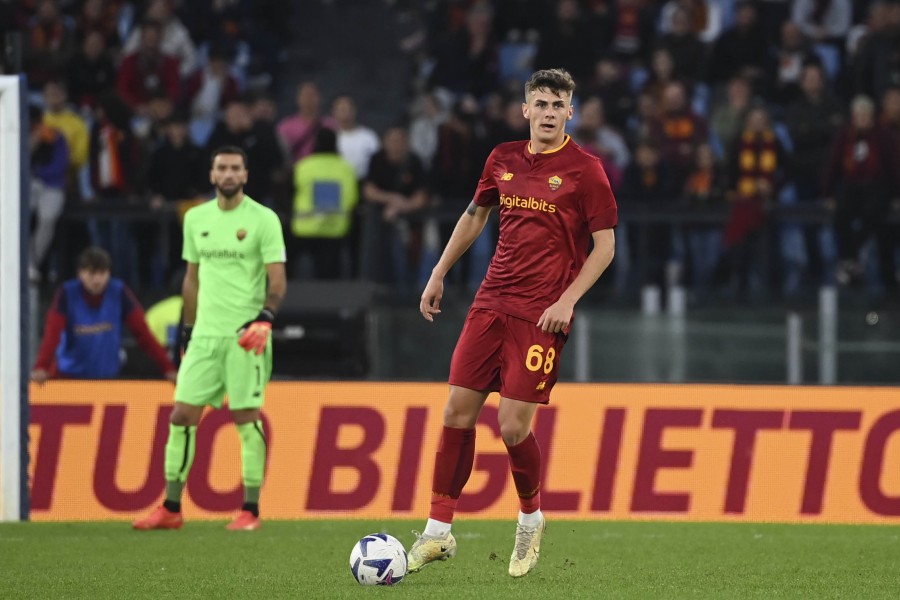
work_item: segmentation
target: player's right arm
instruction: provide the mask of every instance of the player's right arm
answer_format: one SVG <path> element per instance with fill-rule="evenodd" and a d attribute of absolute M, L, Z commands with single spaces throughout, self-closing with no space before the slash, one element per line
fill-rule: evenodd
<path fill-rule="evenodd" d="M 191 327 L 195 324 L 197 308 L 197 300 L 199 287 L 198 268 L 197 263 L 188 262 L 182 286 L 184 324 L 186 328 Z"/>
<path fill-rule="evenodd" d="M 420 300 L 420 312 L 426 320 L 433 321 L 433 315 L 441 312 L 439 307 L 443 292 L 443 280 L 450 269 L 462 256 L 483 231 L 493 207 L 487 206 L 479 206 L 473 200 L 458 221 L 438 262 L 434 268 Z"/>

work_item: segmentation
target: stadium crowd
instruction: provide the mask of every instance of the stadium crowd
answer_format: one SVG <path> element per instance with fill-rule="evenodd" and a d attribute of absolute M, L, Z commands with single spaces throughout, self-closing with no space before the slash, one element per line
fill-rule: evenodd
<path fill-rule="evenodd" d="M 412 66 L 408 109 L 377 133 L 357 118 L 356 98 L 342 90 L 322 90 L 312 78 L 290 91 L 279 83 L 287 69 L 290 3 L 283 0 L 148 0 L 30 0 L 0 3 L 0 30 L 23 32 L 23 60 L 33 102 L 45 115 L 32 132 L 33 279 L 61 278 L 68 258 L 92 242 L 112 250 L 120 276 L 136 289 L 164 285 L 180 269 L 179 214 L 209 197 L 208 150 L 228 143 L 244 148 L 251 158 L 248 194 L 281 214 L 289 240 L 289 276 L 296 278 L 360 278 L 413 288 L 424 282 L 456 219 L 468 203 L 488 153 L 498 143 L 529 135 L 521 110 L 523 80 L 535 68 L 565 67 L 577 81 L 571 137 L 602 159 L 622 211 L 611 288 L 623 295 L 647 285 L 686 284 L 693 300 L 799 297 L 825 283 L 860 286 L 873 296 L 897 299 L 900 181 L 900 2 L 889 0 L 496 0 L 388 1 L 392 15 L 408 32 L 396 42 Z M 494 241 L 487 234 L 470 253 L 455 282 L 474 289 L 485 271 Z M 53 236 L 55 222 L 65 213 L 84 217 L 67 221 L 65 236 Z M 279 98 L 292 97 L 296 110 L 279 111 Z M 347 18 L 353 18 L 352 0 L 329 0 L 345 7 Z M 159 243 L 164 226 L 172 243 Z"/>

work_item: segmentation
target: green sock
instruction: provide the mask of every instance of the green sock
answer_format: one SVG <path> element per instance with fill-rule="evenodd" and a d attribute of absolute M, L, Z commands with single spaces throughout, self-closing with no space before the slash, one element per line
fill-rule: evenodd
<path fill-rule="evenodd" d="M 237 425 L 241 443 L 242 474 L 245 497 L 245 504 L 258 505 L 260 490 L 263 482 L 266 459 L 267 445 L 261 421 Z"/>
<path fill-rule="evenodd" d="M 171 510 L 180 510 L 181 495 L 192 463 L 194 458 L 196 441 L 196 426 L 185 426 L 170 424 L 169 433 L 165 451 L 166 506 Z"/>

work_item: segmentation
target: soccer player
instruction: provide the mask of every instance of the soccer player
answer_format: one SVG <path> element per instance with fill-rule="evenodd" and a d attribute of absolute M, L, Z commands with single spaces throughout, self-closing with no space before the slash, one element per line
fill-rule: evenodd
<path fill-rule="evenodd" d="M 460 218 L 422 294 L 419 310 L 427 322 L 440 312 L 444 276 L 480 234 L 494 206 L 500 212 L 500 235 L 490 266 L 472 304 L 452 357 L 449 376 L 450 392 L 444 411 L 443 428 L 434 468 L 430 514 L 423 534 L 418 533 L 409 553 L 409 570 L 414 573 L 430 562 L 454 557 L 458 548 L 450 528 L 458 500 L 473 468 L 476 424 L 482 406 L 491 392 L 500 391 L 498 418 L 520 504 L 515 543 L 508 570 L 512 577 L 525 576 L 537 563 L 546 521 L 540 510 L 541 451 L 530 428 L 538 404 L 547 404 L 559 372 L 560 356 L 567 337 L 575 304 L 609 266 L 613 256 L 617 207 L 600 160 L 580 148 L 565 132 L 566 121 L 572 119 L 573 78 L 562 68 L 536 71 L 525 85 L 525 101 L 521 109 L 530 126 L 530 140 L 499 144 L 488 157 L 472 202 Z"/>
<path fill-rule="evenodd" d="M 238 516 L 226 527 L 231 530 L 255 530 L 260 527 L 259 502 L 267 451 L 260 413 L 271 368 L 271 327 L 286 290 L 284 237 L 278 215 L 242 193 L 248 176 L 246 154 L 238 147 L 226 146 L 213 151 L 210 181 L 216 188 L 216 199 L 191 208 L 185 215 L 183 256 L 188 264 L 183 284 L 185 334 L 182 340 L 184 355 L 180 366 L 165 453 L 166 501 L 145 518 L 133 522 L 135 530 L 176 529 L 182 527 L 181 496 L 194 455 L 195 433 L 206 405 L 219 409 L 227 392 L 228 405 L 240 436 L 244 503 Z"/>

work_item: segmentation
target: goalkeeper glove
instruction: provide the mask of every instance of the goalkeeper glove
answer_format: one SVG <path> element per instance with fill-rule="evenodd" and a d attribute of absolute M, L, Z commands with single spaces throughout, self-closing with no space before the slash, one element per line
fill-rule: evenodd
<path fill-rule="evenodd" d="M 241 347 L 247 351 L 254 351 L 258 355 L 262 354 L 266 347 L 271 331 L 275 315 L 273 311 L 267 308 L 263 308 L 259 315 L 253 320 L 246 323 L 239 328 L 238 332 L 241 336 L 238 342 Z"/>
<path fill-rule="evenodd" d="M 186 354 L 189 343 L 191 338 L 192 332 L 193 327 L 188 325 L 184 325 L 181 332 L 179 343 L 180 354 L 182 357 Z"/>

